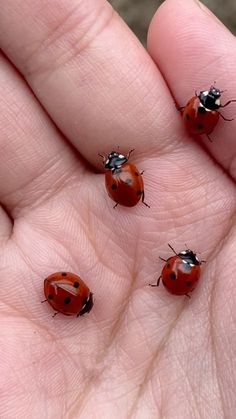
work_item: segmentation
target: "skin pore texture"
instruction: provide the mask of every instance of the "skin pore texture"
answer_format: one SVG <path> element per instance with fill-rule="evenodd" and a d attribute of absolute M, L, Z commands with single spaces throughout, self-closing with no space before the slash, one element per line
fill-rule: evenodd
<path fill-rule="evenodd" d="M 221 112 L 233 122 L 220 121 L 211 135 L 212 143 L 204 136 L 193 138 L 187 134 L 174 102 L 182 107 L 196 91 L 207 90 L 214 81 L 223 92 L 222 102 L 236 98 L 235 64 L 236 60 L 236 42 L 234 36 L 197 0 L 166 0 L 157 11 L 150 25 L 147 52 L 106 0 L 0 0 L 0 121 L 1 127 L 0 180 L 0 267 L 1 271 L 0 304 L 1 327 L 0 398 L 0 417 L 5 419 L 48 418 L 145 419 L 236 418 L 236 309 L 235 264 L 236 238 L 235 213 L 236 141 L 236 104 L 231 104 Z M 113 207 L 113 202 L 106 194 L 102 163 L 98 153 L 107 154 L 118 147 L 122 155 L 134 148 L 131 160 L 143 174 L 146 201 L 150 209 L 140 203 L 133 208 Z M 52 308 L 43 303 L 43 279 L 57 270 L 78 273 L 94 294 L 94 308 L 81 318 L 58 315 L 52 319 Z M 180 253 L 186 245 L 205 261 L 198 287 L 189 299 L 168 294 L 162 285 L 152 288 L 147 285 L 156 281 L 164 265 L 159 256 L 167 259 L 170 255 L 169 243 Z"/>

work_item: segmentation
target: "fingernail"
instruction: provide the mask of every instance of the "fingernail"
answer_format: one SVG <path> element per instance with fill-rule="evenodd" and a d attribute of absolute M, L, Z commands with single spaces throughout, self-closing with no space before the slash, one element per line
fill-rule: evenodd
<path fill-rule="evenodd" d="M 214 13 L 210 10 L 202 3 L 198 0 L 194 0 L 195 2 L 199 7 L 202 11 L 215 20 L 215 22 L 219 24 L 227 29 L 225 25 L 218 19 Z"/>

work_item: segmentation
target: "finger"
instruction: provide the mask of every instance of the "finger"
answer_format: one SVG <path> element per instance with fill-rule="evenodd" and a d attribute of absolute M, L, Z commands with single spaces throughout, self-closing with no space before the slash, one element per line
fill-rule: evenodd
<path fill-rule="evenodd" d="M 74 154 L 35 99 L 33 94 L 25 83 L 3 56 L 0 56 L 0 124 L 1 128 L 0 143 L 1 147 L 0 160 L 0 200 L 11 213 L 14 218 L 24 211 L 37 205 L 63 188 L 72 174 L 79 170 L 78 161 Z"/>
<path fill-rule="evenodd" d="M 169 106 L 170 96 L 163 80 L 144 49 L 124 23 L 105 0 L 73 0 L 69 2 L 62 0 L 56 0 L 52 3 L 35 0 L 28 2 L 3 0 L 1 6 L 0 28 L 2 48 L 24 75 L 38 97 L 53 119 L 63 132 L 89 161 L 101 166 L 96 154 L 118 146 L 128 150 L 139 145 L 140 149 L 146 149 L 146 139 L 149 138 L 149 149 L 156 147 L 163 147 L 163 138 L 169 142 L 169 128 L 172 124 L 175 109 Z"/>
<path fill-rule="evenodd" d="M 178 104 L 183 107 L 193 95 L 196 90 L 207 90 L 214 81 L 221 90 L 228 89 L 223 95 L 222 103 L 226 103 L 230 99 L 236 99 L 235 63 L 236 59 L 236 39 L 209 10 L 199 2 L 195 0 L 166 0 L 158 10 L 150 26 L 148 38 L 148 50 L 164 76 Z M 206 137 L 201 138 L 216 160 L 235 178 L 236 174 L 236 145 L 235 141 L 236 117 L 236 104 L 233 103 L 221 111 L 223 115 L 229 118 L 234 117 L 234 121 L 228 122 L 221 120 L 211 135 L 213 143 L 209 142 Z"/>

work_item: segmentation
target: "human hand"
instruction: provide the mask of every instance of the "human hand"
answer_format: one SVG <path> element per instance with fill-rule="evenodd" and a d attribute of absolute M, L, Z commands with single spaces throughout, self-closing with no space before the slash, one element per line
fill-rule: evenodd
<path fill-rule="evenodd" d="M 236 383 L 235 363 L 236 327 L 234 258 L 235 250 L 235 134 L 236 120 L 228 122 L 221 121 L 212 135 L 213 143 L 204 138 L 194 140 L 186 134 L 181 118 L 174 106 L 174 100 L 183 106 L 195 90 L 208 88 L 215 79 L 219 88 L 228 89 L 225 99 L 236 98 L 235 63 L 235 38 L 204 8 L 192 0 L 167 0 L 158 11 L 151 24 L 148 40 L 148 54 L 108 4 L 103 0 L 55 0 L 51 2 L 40 0 L 2 0 L 0 19 L 1 60 L 0 65 L 0 88 L 1 160 L 0 169 L 1 227 L 0 231 L 1 247 L 0 263 L 1 269 L 1 418 L 120 418 L 235 418 L 236 411 L 234 391 Z M 107 153 L 118 146 L 124 154 L 135 147 L 132 160 L 144 172 L 145 198 L 151 209 L 139 204 L 135 208 L 113 207 L 113 203 L 106 194 L 99 153 Z M 52 318 L 53 312 L 49 305 L 39 303 L 43 298 L 43 278 L 59 269 L 79 273 L 94 294 L 95 303 L 92 312 L 82 318 L 59 316 Z M 185 243 L 207 261 L 198 287 L 190 299 L 169 295 L 162 285 L 157 289 L 148 287 L 159 275 L 163 265 L 158 256 L 169 257 L 168 241 L 178 251 L 183 250 Z M 230 117 L 236 115 L 236 108 L 233 104 L 223 112 Z"/>

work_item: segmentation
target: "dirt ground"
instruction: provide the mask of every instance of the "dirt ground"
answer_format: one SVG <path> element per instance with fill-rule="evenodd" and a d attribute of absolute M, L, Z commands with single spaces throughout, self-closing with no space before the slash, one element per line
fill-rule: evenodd
<path fill-rule="evenodd" d="M 145 45 L 146 39 L 147 28 L 151 18 L 160 4 L 164 1 L 160 0 L 108 0 L 129 25 L 139 38 Z M 236 0 L 202 0 L 202 4 L 203 3 L 208 6 L 229 29 L 236 35 Z"/>

